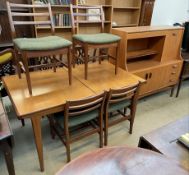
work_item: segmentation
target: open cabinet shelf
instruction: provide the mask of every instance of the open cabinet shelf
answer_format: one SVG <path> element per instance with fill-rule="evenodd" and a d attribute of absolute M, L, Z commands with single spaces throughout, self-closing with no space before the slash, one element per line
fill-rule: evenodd
<path fill-rule="evenodd" d="M 158 52 L 157 50 L 149 49 L 146 49 L 142 50 L 132 51 L 128 52 L 127 56 L 127 60 L 135 59 L 138 58 L 151 55 L 155 55 L 159 53 Z"/>

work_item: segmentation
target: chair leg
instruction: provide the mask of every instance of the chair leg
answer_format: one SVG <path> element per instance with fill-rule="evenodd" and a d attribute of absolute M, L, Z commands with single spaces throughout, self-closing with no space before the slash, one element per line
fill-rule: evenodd
<path fill-rule="evenodd" d="M 115 74 L 117 74 L 118 70 L 119 57 L 120 43 L 119 41 L 118 44 L 116 48 L 116 54 L 115 67 Z"/>
<path fill-rule="evenodd" d="M 124 115 L 126 115 L 127 111 L 127 107 L 125 107 L 124 110 Z"/>
<path fill-rule="evenodd" d="M 53 71 L 56 72 L 56 56 L 54 54 L 52 59 L 53 61 Z"/>
<path fill-rule="evenodd" d="M 107 146 L 108 144 L 108 114 L 106 111 L 104 122 L 104 145 Z"/>
<path fill-rule="evenodd" d="M 25 125 L 25 120 L 23 119 L 21 119 L 22 126 L 24 127 Z"/>
<path fill-rule="evenodd" d="M 16 49 L 14 53 L 14 58 L 13 58 L 16 66 L 17 72 L 19 79 L 21 78 L 21 69 L 19 63 L 19 58 L 18 60 L 19 55 Z"/>
<path fill-rule="evenodd" d="M 23 55 L 22 53 L 23 59 L 25 70 L 26 75 L 28 90 L 29 90 L 29 94 L 32 95 L 32 92 L 31 81 L 29 72 L 28 63 L 27 57 L 25 53 Z"/>
<path fill-rule="evenodd" d="M 67 162 L 70 162 L 71 160 L 70 145 L 70 138 L 68 126 L 66 124 L 65 125 L 66 121 L 64 121 L 64 128 L 65 139 L 65 143 L 67 158 Z"/>
<path fill-rule="evenodd" d="M 100 131 L 99 138 L 100 142 L 99 147 L 102 148 L 103 146 L 103 116 L 102 115 L 104 114 L 101 114 L 100 118 L 99 116 L 99 127 Z"/>
<path fill-rule="evenodd" d="M 87 81 L 88 75 L 88 44 L 84 44 L 84 51 L 85 59 L 84 57 L 85 71 L 85 78 Z"/>
<path fill-rule="evenodd" d="M 72 43 L 73 43 L 72 56 L 72 60 L 73 68 L 75 68 L 76 56 L 77 53 L 76 48 L 75 40 L 73 39 Z"/>
<path fill-rule="evenodd" d="M 178 97 L 180 90 L 182 82 L 182 79 L 180 79 L 178 85 L 177 92 L 176 93 L 176 97 Z"/>
<path fill-rule="evenodd" d="M 53 126 L 54 126 L 54 122 L 52 117 L 48 116 L 49 123 L 50 129 L 50 131 L 52 139 L 55 139 L 55 134 Z"/>
<path fill-rule="evenodd" d="M 101 49 L 99 49 L 99 63 L 100 65 L 102 61 L 101 56 L 103 53 Z"/>
<path fill-rule="evenodd" d="M 67 55 L 68 63 L 68 71 L 69 81 L 69 85 L 73 84 L 72 83 L 72 72 L 71 59 L 71 46 L 70 48 L 69 46 Z"/>

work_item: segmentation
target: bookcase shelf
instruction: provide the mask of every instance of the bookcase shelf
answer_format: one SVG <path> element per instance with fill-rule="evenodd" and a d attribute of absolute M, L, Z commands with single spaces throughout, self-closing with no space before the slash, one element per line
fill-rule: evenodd
<path fill-rule="evenodd" d="M 139 10 L 141 8 L 139 7 L 114 7 L 114 10 Z"/>
<path fill-rule="evenodd" d="M 110 32 L 112 28 L 127 27 L 131 27 L 138 26 L 139 24 L 139 20 L 141 8 L 142 0 L 84 0 L 85 4 L 79 4 L 80 0 L 73 0 L 73 4 L 76 5 L 88 6 L 89 5 L 102 5 L 104 10 L 105 20 L 105 32 Z M 97 23 L 91 21 L 87 24 L 80 24 L 81 28 L 82 33 L 91 33 L 97 33 L 101 30 L 97 29 L 100 27 Z M 58 5 L 51 5 L 53 15 L 64 13 L 70 14 L 70 9 L 69 5 L 65 5 L 62 4 Z M 55 29 L 60 31 L 61 28 L 62 29 L 62 33 L 65 29 L 71 29 L 71 28 L 68 23 L 68 26 L 62 25 L 62 22 L 61 25 L 57 25 L 56 24 Z M 36 30 L 36 36 L 40 36 L 43 31 L 48 30 L 48 28 L 44 27 L 37 27 Z M 56 16 L 55 19 L 56 21 Z M 70 34 L 71 36 L 71 31 Z"/>

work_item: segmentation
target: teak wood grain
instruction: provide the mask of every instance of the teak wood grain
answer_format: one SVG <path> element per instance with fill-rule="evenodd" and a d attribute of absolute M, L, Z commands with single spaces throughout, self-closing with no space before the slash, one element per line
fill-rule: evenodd
<path fill-rule="evenodd" d="M 112 147 L 106 148 L 98 149 L 92 152 L 90 152 L 79 157 L 68 164 L 58 172 L 57 171 L 56 175 L 97 175 L 101 174 L 106 175 L 148 175 L 152 174 L 155 175 L 188 175 L 188 172 L 181 168 L 179 164 L 173 160 L 166 157 L 160 154 L 147 150 L 139 148 L 119 147 Z"/>
<path fill-rule="evenodd" d="M 77 78 L 84 84 L 94 92 L 96 93 L 100 93 L 105 90 L 109 92 L 110 88 L 115 89 L 119 89 L 119 88 L 128 86 L 136 84 L 139 81 L 143 83 L 145 82 L 145 80 L 139 77 L 127 72 L 120 68 L 118 68 L 118 72 L 115 76 L 114 67 L 115 66 L 106 61 L 103 61 L 100 65 L 98 62 L 89 64 L 88 66 L 89 66 L 88 74 L 89 74 L 88 80 L 86 80 L 83 78 L 84 68 L 83 70 L 83 65 L 80 65 L 73 69 L 73 76 L 75 76 Z"/>

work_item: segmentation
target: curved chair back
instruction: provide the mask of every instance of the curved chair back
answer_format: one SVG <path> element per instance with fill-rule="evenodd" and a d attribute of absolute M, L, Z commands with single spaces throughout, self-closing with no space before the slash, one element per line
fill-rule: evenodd
<path fill-rule="evenodd" d="M 73 34 L 75 34 L 79 33 L 79 24 L 89 24 L 93 23 L 98 24 L 98 22 L 101 26 L 101 32 L 104 32 L 104 23 L 105 19 L 104 18 L 104 14 L 103 7 L 101 6 L 78 6 L 70 4 L 70 8 L 72 23 L 72 30 Z"/>
<path fill-rule="evenodd" d="M 35 25 L 37 26 L 42 25 L 46 27 L 47 26 L 49 26 L 53 35 L 55 31 L 54 28 L 54 27 L 52 15 L 52 12 L 50 3 L 46 4 L 19 4 L 11 3 L 7 1 L 7 8 L 10 25 L 12 34 L 12 37 L 15 38 L 16 36 L 15 26 L 24 25 Z M 16 9 L 25 9 L 26 11 L 25 13 L 16 11 Z M 37 20 L 30 20 L 30 18 L 34 18 Z M 23 20 L 23 19 L 25 16 L 27 20 Z M 33 13 L 29 11 L 33 11 L 31 10 L 36 11 Z M 46 12 L 41 12 L 41 11 L 45 11 Z M 40 10 L 37 10 L 38 9 Z"/>
<path fill-rule="evenodd" d="M 99 115 L 103 115 L 103 109 L 105 101 L 106 96 L 106 92 L 104 92 L 100 94 L 99 95 L 90 97 L 83 99 L 75 101 L 67 101 L 65 105 L 64 116 L 66 121 L 69 117 L 74 117 L 85 114 L 85 113 L 89 113 L 96 110 L 97 111 L 99 112 Z"/>
<path fill-rule="evenodd" d="M 138 97 L 139 93 L 138 92 L 139 83 L 136 84 L 132 86 L 126 87 L 119 89 L 110 89 L 107 100 L 107 108 L 109 104 L 111 104 L 118 103 L 122 101 L 131 99 L 135 101 Z"/>

